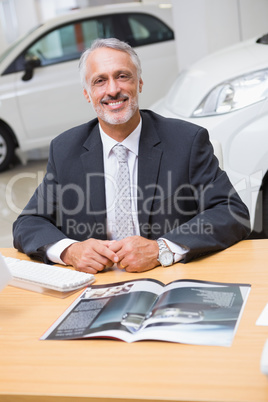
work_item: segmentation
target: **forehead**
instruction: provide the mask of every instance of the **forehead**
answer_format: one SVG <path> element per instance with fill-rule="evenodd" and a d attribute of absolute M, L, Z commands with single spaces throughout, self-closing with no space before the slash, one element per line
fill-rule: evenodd
<path fill-rule="evenodd" d="M 133 62 L 131 56 L 127 53 L 122 51 L 109 48 L 98 48 L 93 51 L 88 57 L 86 64 L 87 70 L 87 75 L 93 76 L 92 75 L 108 73 L 110 72 L 124 70 L 128 69 L 136 73 L 137 72 L 136 67 Z"/>

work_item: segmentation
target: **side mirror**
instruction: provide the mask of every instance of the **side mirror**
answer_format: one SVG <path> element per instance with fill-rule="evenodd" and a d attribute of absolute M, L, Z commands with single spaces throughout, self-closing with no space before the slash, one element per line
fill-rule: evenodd
<path fill-rule="evenodd" d="M 33 76 L 33 74 L 34 68 L 39 67 L 41 64 L 41 62 L 39 58 L 35 56 L 33 56 L 31 57 L 26 59 L 25 62 L 25 71 L 23 77 L 22 75 L 22 80 L 25 81 L 26 81 L 30 80 Z"/>

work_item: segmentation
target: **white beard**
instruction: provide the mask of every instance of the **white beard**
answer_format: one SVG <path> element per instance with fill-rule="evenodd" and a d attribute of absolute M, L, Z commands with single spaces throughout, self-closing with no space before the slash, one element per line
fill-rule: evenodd
<path fill-rule="evenodd" d="M 121 110 L 107 111 L 100 105 L 94 105 L 91 98 L 88 91 L 88 93 L 92 106 L 96 113 L 99 118 L 107 123 L 112 125 L 123 124 L 130 120 L 133 115 L 134 115 L 138 108 L 138 91 L 136 97 L 132 99 L 132 100 L 129 104 L 127 109 L 123 112 Z M 128 98 L 128 96 L 123 94 L 121 95 L 125 98 Z M 109 101 L 113 98 L 109 97 Z M 121 112 L 122 113 L 124 114 L 120 116 Z"/>

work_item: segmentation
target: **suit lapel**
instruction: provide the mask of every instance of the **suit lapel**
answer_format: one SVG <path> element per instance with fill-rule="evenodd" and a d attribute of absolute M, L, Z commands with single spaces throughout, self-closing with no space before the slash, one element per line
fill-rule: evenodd
<path fill-rule="evenodd" d="M 138 190 L 141 194 L 138 194 L 138 208 L 139 214 L 140 234 L 144 237 L 148 237 L 148 232 L 146 228 L 148 229 L 149 217 L 154 196 L 156 191 L 158 180 L 160 165 L 163 150 L 156 146 L 156 144 L 161 143 L 156 131 L 151 123 L 149 116 L 142 114 L 142 130 L 140 140 L 138 162 Z"/>
<path fill-rule="evenodd" d="M 94 215 L 96 222 L 106 228 L 106 209 L 105 186 L 104 174 L 103 153 L 103 149 L 98 126 L 97 124 L 90 133 L 89 137 L 88 137 L 83 146 L 88 150 L 80 156 L 83 164 L 84 170 L 87 176 L 87 184 L 86 188 L 87 194 L 85 194 L 88 203 L 87 208 L 90 209 L 90 215 Z"/>

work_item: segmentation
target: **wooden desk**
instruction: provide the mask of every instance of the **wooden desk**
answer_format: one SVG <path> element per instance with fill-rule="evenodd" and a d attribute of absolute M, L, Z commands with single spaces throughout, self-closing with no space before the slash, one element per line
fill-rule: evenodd
<path fill-rule="evenodd" d="M 40 341 L 39 338 L 44 332 L 63 312 L 77 296 L 77 293 L 63 300 L 15 288 L 9 286 L 0 293 L 0 401 L 18 402 L 22 401 L 41 402 L 86 401 L 103 402 L 108 400 L 115 401 L 208 401 L 268 401 L 268 378 L 260 372 L 260 358 L 265 341 L 268 337 L 268 327 L 255 326 L 257 319 L 268 301 L 268 240 L 248 240 L 240 243 L 224 251 L 185 265 L 179 264 L 167 269 L 160 268 L 141 274 L 128 274 L 118 270 L 96 275 L 98 284 L 141 277 L 157 278 L 166 283 L 176 279 L 184 278 L 225 282 L 240 282 L 252 284 L 252 288 L 232 347 L 197 346 L 149 341 L 130 344 L 118 341 L 105 340 L 53 341 Z M 4 255 L 25 257 L 11 249 L 0 249 Z"/>

